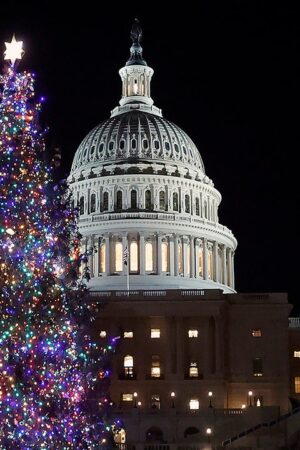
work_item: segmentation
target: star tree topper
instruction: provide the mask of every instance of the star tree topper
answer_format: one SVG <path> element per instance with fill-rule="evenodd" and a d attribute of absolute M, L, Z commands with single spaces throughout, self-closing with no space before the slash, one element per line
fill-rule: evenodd
<path fill-rule="evenodd" d="M 10 43 L 5 42 L 6 49 L 4 53 L 4 59 L 6 60 L 10 60 L 12 68 L 14 65 L 16 60 L 20 60 L 22 57 L 24 53 L 24 51 L 22 47 L 23 45 L 23 41 L 16 41 L 15 36 L 14 34 Z"/>

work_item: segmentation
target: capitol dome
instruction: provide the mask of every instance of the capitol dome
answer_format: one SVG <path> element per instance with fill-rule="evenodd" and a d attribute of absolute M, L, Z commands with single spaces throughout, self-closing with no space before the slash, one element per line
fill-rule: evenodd
<path fill-rule="evenodd" d="M 221 196 L 210 179 L 206 174 L 200 153 L 191 139 L 181 128 L 164 118 L 160 109 L 155 106 L 150 94 L 151 79 L 154 72 L 146 63 L 142 55 L 140 26 L 136 21 L 131 32 L 132 43 L 129 60 L 119 72 L 123 83 L 120 105 L 113 109 L 110 118 L 94 128 L 83 140 L 76 151 L 68 181 L 73 195 L 73 200 L 79 211 L 79 229 L 83 237 L 83 244 L 86 249 L 94 248 L 97 252 L 90 252 L 91 281 L 89 285 L 92 290 L 129 290 L 200 289 L 221 289 L 225 292 L 234 292 L 234 253 L 237 243 L 231 231 L 219 223 L 218 212 Z"/>

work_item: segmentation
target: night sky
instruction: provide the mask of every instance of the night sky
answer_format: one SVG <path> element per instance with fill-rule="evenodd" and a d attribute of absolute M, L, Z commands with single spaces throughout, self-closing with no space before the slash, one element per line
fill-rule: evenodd
<path fill-rule="evenodd" d="M 299 274 L 299 190 L 298 185 L 300 173 L 295 161 L 300 144 L 297 134 L 299 111 L 299 53 L 298 16 L 292 6 L 285 2 L 244 1 L 207 1 L 198 2 L 182 2 L 180 10 L 169 4 L 169 14 L 161 12 L 161 6 L 166 2 L 124 2 L 121 8 L 116 1 L 105 7 L 98 1 L 98 13 L 92 1 L 86 1 L 77 6 L 72 3 L 49 1 L 26 2 L 8 1 L 9 5 L 1 4 L 0 25 L 0 43 L 11 40 L 13 32 L 18 40 L 24 40 L 26 53 L 19 68 L 33 70 L 37 77 L 36 87 L 39 94 L 46 96 L 42 118 L 43 124 L 49 126 L 48 144 L 49 152 L 56 144 L 62 148 L 63 172 L 68 173 L 75 150 L 89 130 L 109 117 L 111 109 L 117 105 L 121 95 L 121 81 L 117 72 L 128 60 L 130 44 L 129 32 L 134 18 L 140 19 L 144 34 L 143 38 L 144 58 L 155 71 L 152 83 L 152 97 L 164 116 L 184 129 L 197 145 L 203 159 L 207 173 L 224 197 L 219 211 L 220 221 L 233 231 L 239 243 L 235 260 L 237 290 L 241 292 L 289 292 L 289 301 L 296 306 L 291 315 L 300 314 L 300 300 L 297 295 Z"/>

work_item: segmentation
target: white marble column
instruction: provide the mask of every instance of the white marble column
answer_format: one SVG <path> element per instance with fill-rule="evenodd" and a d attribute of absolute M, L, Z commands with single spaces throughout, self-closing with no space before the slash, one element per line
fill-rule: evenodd
<path fill-rule="evenodd" d="M 187 251 L 188 239 L 185 235 L 183 238 L 183 269 L 184 277 L 190 276 L 189 275 L 187 268 L 188 270 L 188 256 Z"/>
<path fill-rule="evenodd" d="M 140 275 L 145 275 L 145 239 L 144 234 L 140 232 L 139 235 L 140 240 L 139 241 L 139 265 Z"/>
<path fill-rule="evenodd" d="M 93 256 L 94 262 L 94 276 L 97 277 L 99 276 L 99 262 L 100 254 L 99 235 L 95 235 L 97 236 L 94 236 L 94 252 Z"/>
<path fill-rule="evenodd" d="M 123 267 L 122 273 L 123 275 L 127 275 L 128 272 L 129 274 L 130 269 L 129 265 L 130 263 L 130 256 L 129 252 L 130 252 L 128 240 L 127 236 L 127 232 L 122 235 L 122 269 Z M 127 246 L 127 267 L 126 264 L 124 262 L 124 251 L 126 248 Z"/>
<path fill-rule="evenodd" d="M 227 255 L 228 261 L 228 285 L 231 286 L 232 286 L 232 253 L 231 249 L 228 248 L 228 257 Z"/>
<path fill-rule="evenodd" d="M 234 253 L 232 250 L 232 269 L 231 267 L 232 273 L 232 283 L 231 285 L 234 289 L 235 287 L 235 280 L 234 265 Z"/>
<path fill-rule="evenodd" d="M 111 235 L 107 234 L 105 236 L 105 275 L 110 275 L 111 270 L 110 267 L 110 247 L 111 241 L 110 236 Z"/>
<path fill-rule="evenodd" d="M 198 278 L 199 278 L 199 249 L 200 241 L 197 237 L 195 240 L 195 253 L 194 251 L 195 257 L 195 277 Z"/>
<path fill-rule="evenodd" d="M 92 277 L 96 276 L 94 274 L 94 236 L 91 236 L 88 241 L 87 251 L 88 253 L 88 264 L 90 271 L 90 276 Z"/>
<path fill-rule="evenodd" d="M 227 272 L 226 255 L 226 247 L 227 246 L 223 245 L 222 250 L 222 262 L 223 280 L 223 284 L 227 285 Z"/>
<path fill-rule="evenodd" d="M 170 276 L 174 276 L 174 240 L 174 235 L 170 235 L 169 238 L 169 256 L 170 256 L 169 260 L 170 268 L 169 266 Z"/>
<path fill-rule="evenodd" d="M 161 246 L 162 240 L 162 236 L 158 234 L 157 235 L 157 274 L 160 275 L 161 275 L 162 271 L 162 250 Z"/>
<path fill-rule="evenodd" d="M 177 276 L 178 276 L 179 272 L 179 263 L 178 258 L 179 254 L 178 247 L 178 236 L 176 233 L 174 236 L 174 275 Z"/>
<path fill-rule="evenodd" d="M 193 236 L 191 236 L 190 239 L 190 277 L 193 278 L 195 277 L 195 244 Z"/>
<path fill-rule="evenodd" d="M 203 240 L 203 277 L 206 281 L 208 278 L 208 255 L 207 240 L 205 237 Z"/>
<path fill-rule="evenodd" d="M 219 265 L 218 248 L 218 244 L 215 240 L 213 247 L 213 254 L 214 266 L 214 270 L 213 277 L 212 277 L 214 281 L 219 282 Z"/>

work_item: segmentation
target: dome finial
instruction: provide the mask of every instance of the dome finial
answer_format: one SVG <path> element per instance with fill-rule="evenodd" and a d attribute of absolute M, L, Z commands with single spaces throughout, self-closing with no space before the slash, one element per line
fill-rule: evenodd
<path fill-rule="evenodd" d="M 129 59 L 126 64 L 126 66 L 133 65 L 147 65 L 144 59 L 143 60 L 142 52 L 143 50 L 140 44 L 142 36 L 142 29 L 139 21 L 136 17 L 132 26 L 130 34 L 132 42 L 132 47 L 131 45 L 130 52 L 131 54 Z"/>

